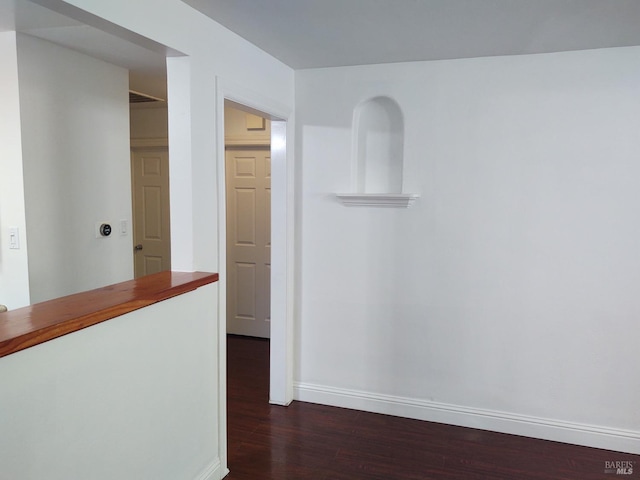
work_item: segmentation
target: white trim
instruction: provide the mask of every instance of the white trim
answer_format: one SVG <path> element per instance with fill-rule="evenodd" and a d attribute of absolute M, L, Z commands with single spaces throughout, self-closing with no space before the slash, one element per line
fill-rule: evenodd
<path fill-rule="evenodd" d="M 292 193 L 293 187 L 289 161 L 292 145 L 288 144 L 287 121 L 272 120 L 271 125 L 271 255 L 271 318 L 270 363 L 270 381 L 269 400 L 271 404 L 288 405 L 293 399 L 293 344 L 292 325 L 294 285 L 292 272 L 293 260 L 293 222 L 292 214 L 293 208 Z"/>
<path fill-rule="evenodd" d="M 223 474 L 221 467 L 220 459 L 218 458 L 207 466 L 194 480 L 219 480 L 228 474 L 228 470 Z"/>
<path fill-rule="evenodd" d="M 336 196 L 344 206 L 383 207 L 407 208 L 413 205 L 420 196 L 419 194 L 393 194 L 389 193 L 385 194 L 359 193 L 337 193 Z"/>
<path fill-rule="evenodd" d="M 227 351 L 226 328 L 226 200 L 225 156 L 224 133 L 224 98 L 220 90 L 220 79 L 216 77 L 215 82 L 217 91 L 216 104 L 216 154 L 218 159 L 217 166 L 218 196 L 218 243 L 219 247 L 218 270 L 219 275 L 218 286 L 218 376 L 217 380 L 218 386 L 218 437 L 219 459 L 223 470 L 228 473 L 227 428 Z"/>
<path fill-rule="evenodd" d="M 511 434 L 636 454 L 640 454 L 640 432 L 571 422 L 491 410 L 475 408 L 416 399 L 320 385 L 296 382 L 294 386 L 295 398 L 297 400 L 422 420 Z"/>

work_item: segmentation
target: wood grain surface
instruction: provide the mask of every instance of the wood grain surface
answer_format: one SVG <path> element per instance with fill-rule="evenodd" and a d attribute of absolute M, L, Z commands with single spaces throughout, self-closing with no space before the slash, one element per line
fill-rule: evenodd
<path fill-rule="evenodd" d="M 166 271 L 113 285 L 59 298 L 18 309 L 0 313 L 0 358 L 24 349 L 82 329 L 178 295 L 182 294 L 218 280 L 218 274 L 201 272 L 174 272 Z"/>
<path fill-rule="evenodd" d="M 269 340 L 230 336 L 228 342 L 228 464 L 231 472 L 226 480 L 521 480 L 601 480 L 639 477 L 640 455 L 636 455 L 474 429 L 295 401 L 288 407 L 269 405 Z M 607 462 L 632 462 L 633 473 L 625 476 L 605 473 Z"/>

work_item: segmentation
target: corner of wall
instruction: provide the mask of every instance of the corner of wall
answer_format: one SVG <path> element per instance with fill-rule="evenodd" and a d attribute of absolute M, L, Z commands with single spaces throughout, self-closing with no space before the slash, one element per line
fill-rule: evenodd
<path fill-rule="evenodd" d="M 17 36 L 15 31 L 0 32 L 0 63 L 2 70 L 0 77 L 0 98 L 3 106 L 0 110 L 0 189 L 0 293 L 0 303 L 6 304 L 9 309 L 18 308 L 30 304 L 26 225 L 22 163 L 22 152 L 17 54 Z M 17 227 L 20 239 L 20 249 L 9 249 L 9 227 Z"/>

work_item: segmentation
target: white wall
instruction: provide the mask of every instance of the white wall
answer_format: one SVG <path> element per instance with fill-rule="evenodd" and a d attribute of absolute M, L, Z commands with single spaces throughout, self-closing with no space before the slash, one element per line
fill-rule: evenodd
<path fill-rule="evenodd" d="M 223 139 L 218 138 L 218 120 L 223 118 L 223 102 L 217 97 L 220 85 L 225 84 L 225 93 L 255 100 L 255 106 L 266 105 L 272 106 L 285 117 L 292 112 L 294 97 L 294 75 L 291 69 L 259 49 L 178 0 L 139 0 L 132 2 L 125 0 L 102 1 L 98 0 L 36 0 L 52 9 L 93 26 L 146 45 L 151 41 L 168 47 L 185 55 L 168 58 L 167 64 L 169 111 L 169 135 L 171 171 L 172 264 L 174 270 L 223 271 L 219 258 L 219 172 L 224 161 Z M 201 356 L 213 351 L 221 365 L 217 375 L 208 373 L 204 382 L 217 395 L 203 407 L 200 413 L 207 418 L 213 418 L 210 435 L 202 445 L 206 450 L 207 465 L 221 464 L 219 471 L 197 476 L 198 479 L 218 478 L 226 472 L 224 383 L 224 342 L 210 335 L 203 335 L 204 341 L 193 344 L 194 353 Z M 191 457 L 191 471 L 202 469 L 202 463 Z M 19 453 L 30 454 L 29 445 L 23 445 Z M 198 427 L 189 424 L 187 428 L 193 430 L 199 439 Z M 224 292 L 224 281 L 222 277 L 217 291 Z M 55 460 L 51 469 L 65 468 Z M 224 332 L 224 323 L 216 322 L 216 328 Z M 193 475 L 173 476 L 173 478 L 197 478 Z M 215 321 L 219 318 L 214 306 Z M 220 307 L 224 310 L 224 297 Z M 171 408 L 164 408 L 166 414 Z"/>
<path fill-rule="evenodd" d="M 214 453 L 217 447 L 217 420 L 216 416 L 217 390 L 213 381 L 218 371 L 216 350 L 211 347 L 217 340 L 215 316 L 217 305 L 217 284 L 212 284 L 0 359 L 0 459 L 2 478 L 26 480 L 47 478 L 53 480 L 85 479 L 160 480 L 220 478 L 222 472 Z"/>
<path fill-rule="evenodd" d="M 18 35 L 18 58 L 27 234 L 29 238 L 29 277 L 32 303 L 115 283 L 133 278 L 131 227 L 131 194 L 129 132 L 128 70 L 27 35 Z M 114 232 L 108 237 L 96 238 L 96 225 L 99 221 L 111 224 Z M 126 235 L 120 234 L 120 220 L 126 220 L 128 228 Z"/>
<path fill-rule="evenodd" d="M 297 338 L 297 398 L 630 451 L 640 452 L 640 384 L 635 381 L 639 362 L 638 337 L 640 258 L 637 253 L 640 234 L 640 161 L 640 48 L 625 48 L 558 54 L 298 71 L 296 75 L 297 152 L 302 169 L 302 306 Z M 345 208 L 331 194 L 350 190 L 352 110 L 364 99 L 386 94 L 399 103 L 405 119 L 404 192 L 423 194 L 412 209 Z"/>
<path fill-rule="evenodd" d="M 11 309 L 22 307 L 30 304 L 28 274 L 27 251 L 21 143 L 18 72 L 16 38 L 15 32 L 1 32 L 0 37 L 0 63 L 2 67 L 2 75 L 0 75 L 0 101 L 2 105 L 0 112 L 0 304 L 4 304 Z M 19 250 L 9 249 L 9 227 L 18 227 L 21 243 Z"/>

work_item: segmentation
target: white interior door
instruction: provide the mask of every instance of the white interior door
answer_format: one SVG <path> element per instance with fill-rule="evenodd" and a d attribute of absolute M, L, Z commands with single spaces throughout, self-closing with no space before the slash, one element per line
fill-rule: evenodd
<path fill-rule="evenodd" d="M 168 152 L 165 148 L 151 151 L 132 151 L 132 184 L 133 194 L 134 274 L 135 278 L 171 269 L 171 263 L 169 201 L 169 169 Z"/>
<path fill-rule="evenodd" d="M 257 147 L 250 149 L 227 149 L 226 154 L 227 210 L 227 333 L 266 338 L 270 338 L 270 303 L 271 237 L 271 162 L 269 147 Z"/>

